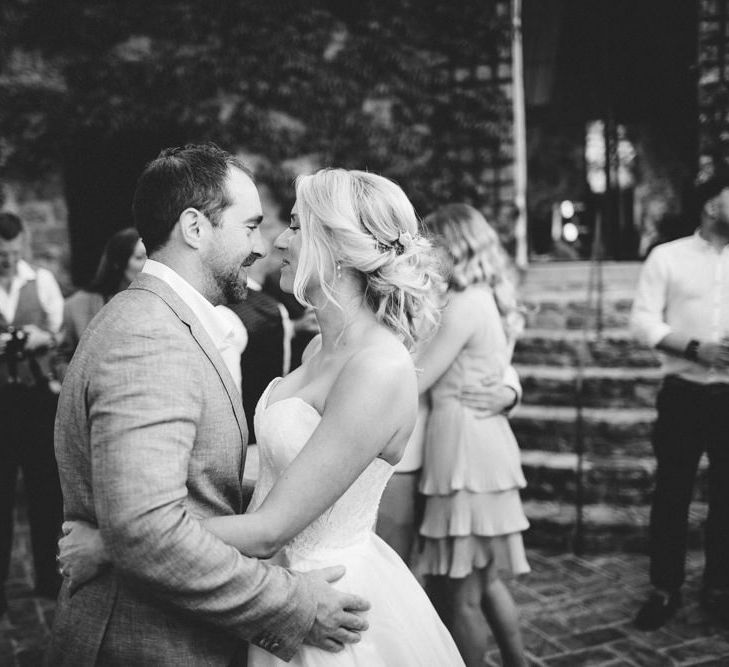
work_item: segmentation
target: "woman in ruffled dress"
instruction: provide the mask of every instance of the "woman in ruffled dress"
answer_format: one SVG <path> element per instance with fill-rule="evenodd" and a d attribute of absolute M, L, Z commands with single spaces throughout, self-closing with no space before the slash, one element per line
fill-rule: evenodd
<path fill-rule="evenodd" d="M 450 278 L 440 325 L 415 364 L 420 368 L 419 389 L 430 392 L 432 406 L 427 425 L 424 462 L 419 491 L 427 497 L 420 531 L 424 544 L 418 568 L 428 576 L 445 577 L 445 591 L 452 614 L 450 629 L 467 665 L 482 665 L 488 642 L 488 625 L 492 629 L 505 665 L 526 665 L 515 603 L 498 573 L 521 574 L 529 571 L 521 534 L 528 526 L 518 491 L 525 486 L 518 446 L 504 411 L 485 416 L 463 405 L 462 388 L 479 383 L 485 375 L 499 383 L 509 365 L 514 341 L 524 322 L 518 308 L 507 256 L 493 228 L 477 210 L 465 204 L 451 204 L 440 208 L 423 221 L 441 252 Z"/>

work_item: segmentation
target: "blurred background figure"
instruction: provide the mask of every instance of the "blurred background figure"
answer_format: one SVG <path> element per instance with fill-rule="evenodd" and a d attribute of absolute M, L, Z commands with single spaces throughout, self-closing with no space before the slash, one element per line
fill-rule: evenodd
<path fill-rule="evenodd" d="M 462 203 L 442 207 L 423 221 L 445 259 L 448 284 L 440 326 L 417 358 L 420 391 L 430 390 L 431 408 L 427 423 L 420 489 L 425 496 L 424 517 L 419 531 L 425 543 L 418 568 L 431 577 L 445 577 L 443 584 L 449 627 L 467 665 L 482 665 L 488 645 L 488 623 L 499 646 L 504 665 L 526 665 L 516 606 L 498 572 L 521 574 L 529 571 L 521 534 L 529 526 L 521 504 L 519 489 L 525 486 L 518 446 L 504 412 L 518 401 L 518 392 L 503 384 L 516 337 L 523 327 L 523 317 L 518 307 L 507 254 L 501 246 L 497 233 L 477 210 Z M 490 392 L 500 397 L 496 409 L 487 415 L 473 410 L 464 404 L 463 388 L 479 384 L 486 375 Z"/>
<path fill-rule="evenodd" d="M 254 423 L 255 408 L 266 387 L 275 378 L 287 374 L 290 369 L 291 343 L 291 324 L 286 308 L 272 296 L 261 289 L 265 278 L 267 266 L 263 259 L 257 261 L 247 269 L 248 275 L 248 296 L 242 301 L 229 307 L 239 318 L 245 328 L 247 340 L 240 359 L 242 379 L 242 391 L 243 405 L 248 426 L 249 444 L 256 442 Z M 269 239 L 264 235 L 268 252 L 271 248 Z"/>
<path fill-rule="evenodd" d="M 272 244 L 277 237 L 288 225 L 289 216 L 294 204 L 293 199 L 282 204 L 279 210 L 280 221 L 274 225 L 269 225 L 264 221 L 264 234 L 270 244 L 270 250 L 261 267 L 261 272 L 264 276 L 261 282 L 263 292 L 273 297 L 275 301 L 284 306 L 290 323 L 288 352 L 290 360 L 287 373 L 301 366 L 303 352 L 313 337 L 319 333 L 319 327 L 313 309 L 298 302 L 294 295 L 283 291 L 279 284 L 281 265 L 281 251 Z"/>
<path fill-rule="evenodd" d="M 55 599 L 60 583 L 55 561 L 56 543 L 62 520 L 62 500 L 53 446 L 53 428 L 57 398 L 51 372 L 50 353 L 61 325 L 63 314 L 63 298 L 55 278 L 48 270 L 33 267 L 22 258 L 27 245 L 23 223 L 18 216 L 4 211 L 0 216 L 0 617 L 7 611 L 5 584 L 8 575 L 13 533 L 13 519 L 18 471 L 22 472 L 27 501 L 34 563 L 36 594 Z"/>
<path fill-rule="evenodd" d="M 419 519 L 422 514 L 422 497 L 417 491 L 422 466 L 426 424 L 429 411 L 429 394 L 425 392 L 420 395 L 416 424 L 401 459 L 387 485 L 380 501 L 376 527 L 376 533 L 392 547 L 417 576 L 418 572 L 414 567 L 414 558 L 413 549 L 418 529 Z"/>
<path fill-rule="evenodd" d="M 705 565 L 701 603 L 719 624 L 729 628 L 729 435 L 729 208 L 729 167 L 718 157 L 710 176 L 696 188 L 695 197 L 701 223 L 694 234 L 653 248 L 642 269 L 630 319 L 636 338 L 661 352 L 665 376 L 656 400 L 657 414 L 652 440 L 657 465 L 649 528 L 650 581 L 653 589 L 634 620 L 640 630 L 654 630 L 664 625 L 680 607 L 688 540 L 688 519 L 698 465 L 705 451 L 708 455 L 708 515 L 705 528 Z"/>
<path fill-rule="evenodd" d="M 118 231 L 107 241 L 101 256 L 96 273 L 88 287 L 79 290 L 67 299 L 64 306 L 62 333 L 59 349 L 59 356 L 62 364 L 70 361 L 82 334 L 92 319 L 113 296 L 128 287 L 144 265 L 147 257 L 145 247 L 136 228 L 129 227 Z"/>

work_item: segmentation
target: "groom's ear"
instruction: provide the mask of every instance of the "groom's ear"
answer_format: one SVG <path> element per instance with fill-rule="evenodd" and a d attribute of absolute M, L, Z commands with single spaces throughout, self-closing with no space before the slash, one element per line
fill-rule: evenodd
<path fill-rule="evenodd" d="M 206 233 L 206 229 L 210 224 L 206 217 L 197 208 L 186 208 L 180 215 L 178 222 L 180 233 L 185 243 L 189 246 L 196 249 L 200 248 Z"/>

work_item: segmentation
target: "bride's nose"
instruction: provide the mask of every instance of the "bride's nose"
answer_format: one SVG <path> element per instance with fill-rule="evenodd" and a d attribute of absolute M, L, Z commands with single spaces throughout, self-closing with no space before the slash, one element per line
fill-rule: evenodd
<path fill-rule="evenodd" d="M 280 250 L 285 250 L 288 246 L 288 234 L 289 230 L 285 230 L 277 236 L 274 242 L 274 247 Z"/>

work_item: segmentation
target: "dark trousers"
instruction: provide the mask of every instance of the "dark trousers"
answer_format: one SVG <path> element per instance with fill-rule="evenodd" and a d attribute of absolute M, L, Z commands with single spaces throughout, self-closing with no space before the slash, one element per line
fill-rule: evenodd
<path fill-rule="evenodd" d="M 18 472 L 22 471 L 27 500 L 27 507 L 34 564 L 36 590 L 45 595 L 54 595 L 60 582 L 55 563 L 56 546 L 62 520 L 62 498 L 53 444 L 53 433 L 57 396 L 44 387 L 29 387 L 21 385 L 0 386 L 0 592 L 8 577 L 13 535 L 13 520 Z"/>
<path fill-rule="evenodd" d="M 688 513 L 699 460 L 706 451 L 709 461 L 708 489 L 709 511 L 705 529 L 705 557 L 704 586 L 709 589 L 729 587 L 729 383 L 702 385 L 668 375 L 659 393 L 657 401 L 658 416 L 653 433 L 653 447 L 657 461 L 656 480 L 650 520 L 650 578 L 653 585 L 667 591 L 677 591 L 684 582 L 688 527 Z"/>

